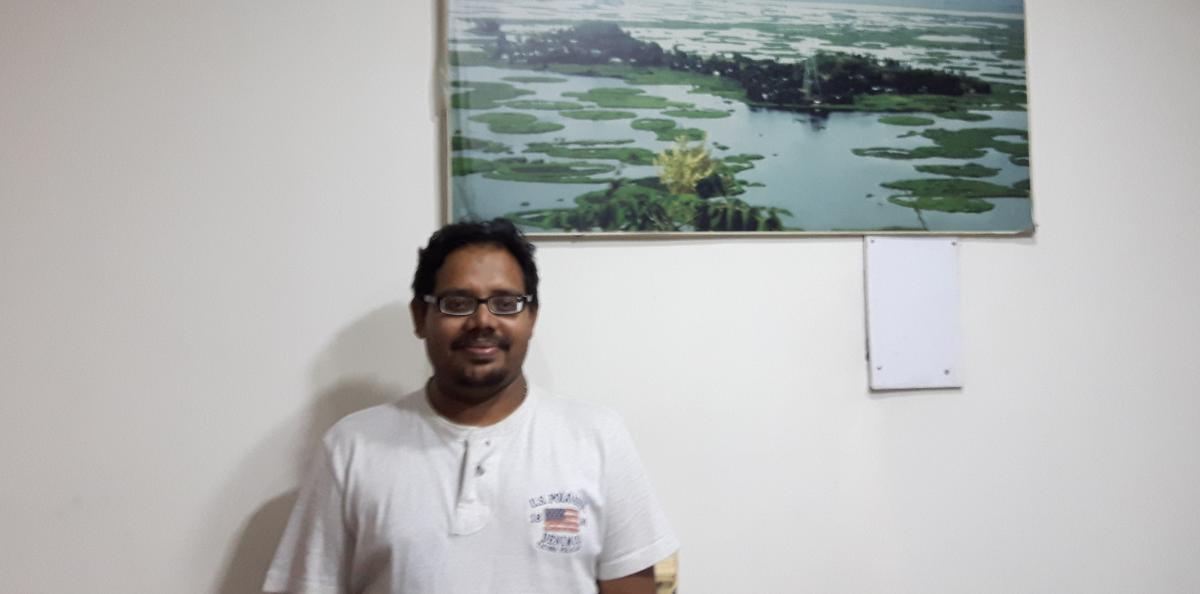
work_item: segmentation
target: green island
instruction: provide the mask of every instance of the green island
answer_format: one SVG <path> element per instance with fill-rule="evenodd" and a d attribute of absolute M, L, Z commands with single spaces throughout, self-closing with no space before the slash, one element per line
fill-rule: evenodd
<path fill-rule="evenodd" d="M 657 118 L 642 118 L 631 121 L 631 127 L 638 130 L 655 132 L 657 140 L 664 141 L 672 141 L 681 135 L 689 140 L 699 140 L 705 137 L 705 132 L 699 129 L 691 128 L 678 128 L 677 123 L 673 120 Z"/>
<path fill-rule="evenodd" d="M 952 110 L 939 113 L 938 115 L 943 118 L 974 122 L 979 121 L 986 121 L 991 119 L 991 115 L 975 113 L 964 111 Z"/>
<path fill-rule="evenodd" d="M 519 89 L 506 83 L 482 82 L 469 82 L 456 81 L 452 84 L 457 87 L 466 87 L 466 89 L 452 94 L 450 98 L 450 106 L 457 109 L 491 109 L 501 106 L 500 102 L 535 93 L 525 89 Z"/>
<path fill-rule="evenodd" d="M 530 161 L 524 158 L 504 158 L 491 161 L 484 159 L 465 157 L 453 157 L 451 161 L 451 170 L 453 176 L 463 176 L 482 172 L 486 178 L 512 181 L 558 183 L 605 183 L 609 180 L 605 178 L 595 178 L 590 176 L 612 173 L 617 167 L 608 164 L 584 162 L 547 162 L 540 160 Z"/>
<path fill-rule="evenodd" d="M 633 139 L 618 139 L 614 140 L 582 140 L 560 141 L 556 143 L 565 146 L 573 145 L 576 146 L 592 146 L 615 145 L 631 144 L 635 142 Z"/>
<path fill-rule="evenodd" d="M 558 77 L 536 76 L 508 76 L 502 78 L 502 80 L 521 83 L 554 83 L 567 82 L 567 79 Z"/>
<path fill-rule="evenodd" d="M 518 100 L 504 101 L 501 105 L 514 109 L 549 110 L 556 111 L 565 110 L 584 109 L 586 106 L 580 103 L 565 101 L 533 100 Z"/>
<path fill-rule="evenodd" d="M 984 149 L 989 148 L 1009 155 L 1012 163 L 1019 165 L 1028 165 L 1028 144 L 1001 140 L 996 139 L 1002 136 L 1016 136 L 1027 139 L 1029 134 L 1025 130 L 1008 128 L 966 128 L 958 130 L 938 129 L 926 129 L 920 135 L 934 141 L 936 146 L 926 146 L 909 149 L 885 147 L 855 148 L 851 150 L 855 155 L 903 160 L 935 157 L 965 159 L 979 158 L 986 154 Z"/>
<path fill-rule="evenodd" d="M 895 205 L 914 209 L 918 211 L 935 211 L 951 213 L 980 213 L 992 210 L 994 205 L 988 202 L 974 198 L 958 196 L 930 197 L 921 196 L 911 199 L 906 199 L 902 197 L 893 196 L 888 198 L 889 202 Z"/>
<path fill-rule="evenodd" d="M 880 117 L 878 121 L 884 124 L 902 126 L 926 126 L 934 124 L 935 120 L 921 117 L 904 115 L 886 115 Z"/>
<path fill-rule="evenodd" d="M 957 196 L 969 198 L 991 198 L 998 197 L 1023 198 L 1028 197 L 1028 191 L 984 181 L 957 179 L 934 178 L 932 179 L 913 179 L 882 183 L 883 187 L 907 192 L 910 196 L 932 198 L 948 196 Z"/>
<path fill-rule="evenodd" d="M 471 116 L 470 120 L 486 124 L 491 132 L 496 133 L 519 134 L 536 134 L 557 131 L 563 129 L 563 125 L 551 122 L 540 121 L 534 116 L 528 114 L 503 112 L 505 113 L 488 113 Z"/>
<path fill-rule="evenodd" d="M 617 160 L 623 163 L 633 165 L 650 165 L 654 163 L 655 153 L 647 149 L 634 147 L 612 146 L 573 146 L 568 143 L 532 143 L 522 152 L 529 153 L 540 153 L 559 158 Z"/>
<path fill-rule="evenodd" d="M 931 158 L 973 159 L 982 157 L 987 153 L 983 150 L 970 148 L 959 148 L 936 146 L 924 146 L 910 149 L 882 147 L 860 148 L 852 149 L 852 153 L 858 156 L 884 158 L 896 160 L 909 160 Z"/>
<path fill-rule="evenodd" d="M 979 178 L 992 177 L 999 173 L 1001 169 L 991 168 L 975 163 L 969 163 L 964 165 L 927 165 L 925 164 L 915 165 L 915 169 L 921 172 L 957 177 Z"/>
<path fill-rule="evenodd" d="M 736 155 L 724 156 L 721 160 L 729 172 L 736 173 L 750 169 L 754 167 L 753 161 L 761 160 L 765 158 L 762 154 L 737 154 Z"/>
<path fill-rule="evenodd" d="M 920 210 L 956 213 L 979 213 L 992 210 L 994 205 L 980 198 L 1028 198 L 1029 194 L 1028 188 L 1011 187 L 977 180 L 949 179 L 912 179 L 881 184 L 886 188 L 904 191 L 907 194 L 888 197 L 888 201 L 899 206 Z"/>
<path fill-rule="evenodd" d="M 664 116 L 687 118 L 709 119 L 730 117 L 730 112 L 726 111 L 701 109 L 674 109 L 661 112 Z"/>
<path fill-rule="evenodd" d="M 563 96 L 570 97 L 595 104 L 599 107 L 621 109 L 641 108 L 658 109 L 674 107 L 691 107 L 691 104 L 683 104 L 671 101 L 666 98 L 644 94 L 644 90 L 630 87 L 602 87 L 591 89 L 585 92 L 563 92 Z"/>
<path fill-rule="evenodd" d="M 598 121 L 602 121 L 620 119 L 632 119 L 638 116 L 632 112 L 613 110 L 569 110 L 558 112 L 561 116 L 573 119 Z"/>

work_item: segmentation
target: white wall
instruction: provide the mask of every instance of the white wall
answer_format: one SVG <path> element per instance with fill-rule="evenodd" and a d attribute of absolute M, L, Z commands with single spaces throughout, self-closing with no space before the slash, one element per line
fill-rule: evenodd
<path fill-rule="evenodd" d="M 682 586 L 688 594 L 759 592 L 1200 592 L 1200 402 L 1197 377 L 1198 216 L 1197 5 L 1190 1 L 1030 1 L 1028 9 L 1036 238 L 964 241 L 961 254 L 966 389 L 873 396 L 865 382 L 861 242 L 849 238 L 542 245 L 544 307 L 528 367 L 535 380 L 576 397 L 605 402 L 624 413 L 682 540 Z M 3 2 L 0 6 L 0 566 L 0 592 L 254 592 L 293 497 L 298 464 L 316 436 L 340 415 L 419 385 L 427 369 L 403 313 L 416 247 L 436 225 L 435 127 L 430 91 L 433 15 L 430 1 Z M 759 295 L 786 295 L 789 307 L 767 312 L 752 306 Z"/>

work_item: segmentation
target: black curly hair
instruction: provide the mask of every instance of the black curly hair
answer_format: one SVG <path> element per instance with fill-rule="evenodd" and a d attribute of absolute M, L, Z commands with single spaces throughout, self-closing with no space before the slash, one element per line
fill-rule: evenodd
<path fill-rule="evenodd" d="M 414 298 L 418 300 L 433 292 L 437 273 L 448 256 L 457 249 L 470 245 L 483 244 L 494 244 L 504 248 L 515 258 L 523 273 L 526 294 L 533 296 L 531 306 L 536 307 L 538 300 L 538 274 L 533 254 L 535 247 L 513 223 L 505 219 L 497 218 L 490 221 L 451 223 L 433 233 L 426 247 L 418 251 L 418 264 L 412 283 Z"/>

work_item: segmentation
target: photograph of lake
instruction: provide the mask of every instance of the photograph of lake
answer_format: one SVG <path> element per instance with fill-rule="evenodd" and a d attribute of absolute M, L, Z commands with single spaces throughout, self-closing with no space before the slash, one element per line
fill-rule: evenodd
<path fill-rule="evenodd" d="M 530 235 L 685 234 L 720 232 L 1020 234 L 1032 231 L 1023 0 L 835 0 L 817 3 L 778 0 L 447 0 L 449 220 L 511 219 Z"/>

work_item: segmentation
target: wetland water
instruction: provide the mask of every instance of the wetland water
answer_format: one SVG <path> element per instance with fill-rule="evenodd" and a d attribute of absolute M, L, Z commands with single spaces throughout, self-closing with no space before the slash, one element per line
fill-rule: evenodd
<path fill-rule="evenodd" d="M 1032 227 L 1030 199 L 1021 196 L 983 198 L 995 208 L 979 213 L 919 211 L 887 201 L 903 192 L 883 187 L 881 183 L 919 179 L 952 179 L 945 175 L 917 171 L 916 165 L 962 165 L 974 163 L 997 171 L 981 180 L 1008 187 L 1028 179 L 1029 167 L 1013 163 L 1007 155 L 988 147 L 982 157 L 971 159 L 930 158 L 896 159 L 855 155 L 851 150 L 872 147 L 907 149 L 935 146 L 933 141 L 918 134 L 927 129 L 1001 128 L 1024 131 L 1028 128 L 1026 111 L 972 111 L 987 117 L 986 121 L 964 121 L 921 112 L 904 114 L 932 120 L 932 124 L 913 126 L 880 123 L 881 112 L 835 112 L 819 117 L 805 113 L 753 107 L 741 102 L 691 90 L 689 85 L 632 85 L 616 78 L 567 75 L 549 72 L 485 66 L 460 66 L 452 69 L 452 78 L 468 88 L 471 83 L 506 83 L 528 92 L 519 100 L 574 101 L 596 108 L 585 100 L 563 95 L 601 88 L 631 87 L 674 102 L 694 104 L 695 109 L 729 111 L 728 118 L 696 118 L 663 115 L 662 109 L 612 108 L 644 118 L 670 118 L 681 128 L 701 128 L 714 158 L 743 154 L 761 155 L 752 168 L 736 175 L 750 185 L 739 198 L 753 205 L 785 207 L 792 215 L 781 217 L 786 228 L 811 231 L 868 230 L 897 228 L 939 231 L 1018 231 Z M 573 119 L 551 109 L 515 109 L 502 103 L 490 109 L 454 109 L 449 128 L 467 137 L 498 142 L 510 147 L 511 153 L 499 155 L 478 150 L 456 151 L 453 155 L 479 158 L 518 157 L 549 162 L 595 162 L 619 166 L 613 173 L 592 177 L 633 179 L 658 175 L 653 165 L 622 165 L 613 160 L 558 158 L 539 153 L 523 153 L 530 143 L 633 140 L 622 147 L 639 147 L 658 153 L 672 145 L 650 131 L 632 129 L 631 118 L 597 121 Z M 451 177 L 453 219 L 488 218 L 531 210 L 572 207 L 580 194 L 608 188 L 607 183 L 588 184 L 498 180 L 476 173 Z M 993 58 L 989 52 L 906 47 L 871 50 L 927 59 L 931 52 L 952 64 L 1024 74 L 1023 62 Z M 562 126 L 560 130 L 531 134 L 496 133 L 485 124 L 467 119 L 475 114 L 525 113 Z M 730 37 L 741 36 L 759 43 L 765 38 L 759 31 L 723 30 L 719 51 L 729 51 Z M 679 30 L 642 27 L 633 30 L 645 36 L 680 37 Z M 925 41 L 964 44 L 975 38 L 928 33 Z M 521 76 L 554 77 L 554 82 L 512 81 Z M 817 42 L 793 39 L 791 47 L 808 49 Z M 995 137 L 1002 141 L 1024 143 L 1024 137 L 1014 134 Z M 922 12 L 909 18 L 938 21 Z M 876 27 L 883 16 L 867 13 Z"/>

